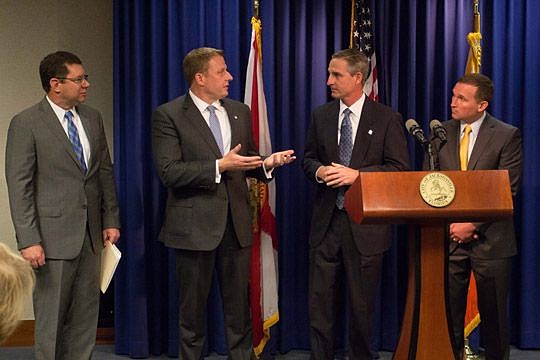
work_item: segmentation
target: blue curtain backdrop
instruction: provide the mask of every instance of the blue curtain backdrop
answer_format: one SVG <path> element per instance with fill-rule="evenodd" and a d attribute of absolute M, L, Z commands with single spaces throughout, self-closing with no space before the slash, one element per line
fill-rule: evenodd
<path fill-rule="evenodd" d="M 178 354 L 177 293 L 173 254 L 157 242 L 164 202 L 164 191 L 156 175 L 151 156 L 151 112 L 158 105 L 186 92 L 181 66 L 182 58 L 190 49 L 205 45 L 224 49 L 229 70 L 235 78 L 230 86 L 230 98 L 242 100 L 251 29 L 252 0 L 170 0 L 166 1 L 114 0 L 114 123 L 115 163 L 123 227 L 120 245 L 123 255 L 115 282 L 116 352 L 134 357 L 165 353 L 172 356 Z M 536 303 L 540 293 L 540 247 L 535 235 L 540 199 L 540 176 L 534 162 L 539 153 L 540 123 L 536 118 L 540 111 L 540 102 L 535 100 L 540 92 L 540 70 L 536 64 L 540 54 L 540 2 L 533 0 L 481 0 L 483 47 L 483 71 L 495 81 L 495 96 L 490 107 L 492 114 L 522 129 L 525 159 L 523 186 L 516 213 L 520 253 L 515 260 L 510 304 L 512 343 L 522 348 L 540 348 L 540 311 Z M 381 99 L 408 118 L 416 118 L 426 131 L 431 118 L 448 119 L 451 88 L 464 71 L 468 47 L 464 38 L 472 26 L 471 1 L 371 0 L 375 30 Z M 350 0 L 311 0 L 279 1 L 263 0 L 261 7 L 263 30 L 263 69 L 273 149 L 295 148 L 301 159 L 311 109 L 329 100 L 326 82 L 328 59 L 334 51 L 348 46 Z M 272 349 L 280 352 L 309 348 L 307 303 L 308 269 L 308 229 L 312 191 L 300 168 L 300 160 L 281 171 L 277 179 L 277 215 L 279 230 L 280 322 L 273 332 Z M 398 226 L 393 246 L 385 258 L 385 269 L 379 299 L 374 347 L 392 350 L 397 341 L 405 294 L 405 235 Z M 219 294 L 214 287 L 209 303 L 209 351 L 225 352 Z M 416 168 L 420 169 L 422 156 L 411 140 L 409 149 Z M 342 333 L 338 345 L 345 346 Z"/>

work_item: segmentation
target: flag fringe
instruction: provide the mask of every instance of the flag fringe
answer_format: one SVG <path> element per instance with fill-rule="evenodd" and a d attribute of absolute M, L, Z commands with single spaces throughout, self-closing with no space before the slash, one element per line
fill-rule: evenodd
<path fill-rule="evenodd" d="M 260 342 L 258 346 L 254 347 L 254 352 L 258 359 L 260 355 L 263 351 L 267 343 L 270 338 L 270 328 L 274 325 L 279 321 L 279 311 L 278 311 L 269 316 L 269 318 L 264 321 L 263 326 L 263 337 Z"/>
<path fill-rule="evenodd" d="M 467 338 L 471 333 L 480 323 L 480 315 L 477 313 L 475 317 L 465 326 L 464 333 L 465 338 Z"/>

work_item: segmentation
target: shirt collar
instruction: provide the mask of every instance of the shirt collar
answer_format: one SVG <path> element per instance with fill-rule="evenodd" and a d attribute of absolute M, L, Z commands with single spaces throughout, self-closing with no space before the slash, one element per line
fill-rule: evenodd
<path fill-rule="evenodd" d="M 78 114 L 77 113 L 75 107 L 74 107 L 70 109 L 66 110 L 62 108 L 53 102 L 47 95 L 46 98 L 57 117 L 60 121 L 63 121 L 65 114 L 67 111 L 71 111 L 74 115 L 74 116 Z"/>
<path fill-rule="evenodd" d="M 470 124 L 471 130 L 474 135 L 478 134 L 480 128 L 482 124 L 486 117 L 486 112 L 484 111 L 483 115 L 477 120 Z M 467 124 L 466 122 L 462 121 L 460 121 L 460 134 L 463 134 L 465 127 Z"/>
<path fill-rule="evenodd" d="M 189 93 L 189 94 L 193 101 L 195 105 L 201 113 L 202 115 L 206 110 L 207 112 L 207 107 L 210 105 L 215 106 L 216 110 L 221 111 L 223 110 L 223 106 L 222 106 L 220 101 L 218 100 L 211 104 L 206 103 L 205 101 L 201 99 L 193 93 L 190 88 Z"/>
<path fill-rule="evenodd" d="M 346 106 L 343 102 L 344 101 L 340 100 L 340 110 L 339 112 L 340 116 L 342 115 L 344 110 L 348 108 L 357 119 L 359 119 L 364 105 L 366 96 L 364 92 L 361 97 L 354 103 L 350 106 Z"/>

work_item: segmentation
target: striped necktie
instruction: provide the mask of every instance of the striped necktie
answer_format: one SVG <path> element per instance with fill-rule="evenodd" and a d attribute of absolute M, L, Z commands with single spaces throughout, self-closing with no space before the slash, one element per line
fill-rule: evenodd
<path fill-rule="evenodd" d="M 67 111 L 64 117 L 67 122 L 68 136 L 75 154 L 81 165 L 83 174 L 85 175 L 87 171 L 87 167 L 85 162 L 83 150 L 80 140 L 78 131 L 73 121 L 74 114 L 70 111 Z"/>

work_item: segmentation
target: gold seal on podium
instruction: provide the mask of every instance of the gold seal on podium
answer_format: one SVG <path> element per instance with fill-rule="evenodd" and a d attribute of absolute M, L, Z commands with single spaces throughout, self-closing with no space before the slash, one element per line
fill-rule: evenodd
<path fill-rule="evenodd" d="M 451 179 L 442 173 L 434 172 L 424 176 L 420 183 L 419 190 L 424 201 L 431 206 L 438 208 L 448 206 L 453 200 L 455 196 L 455 187 Z"/>

